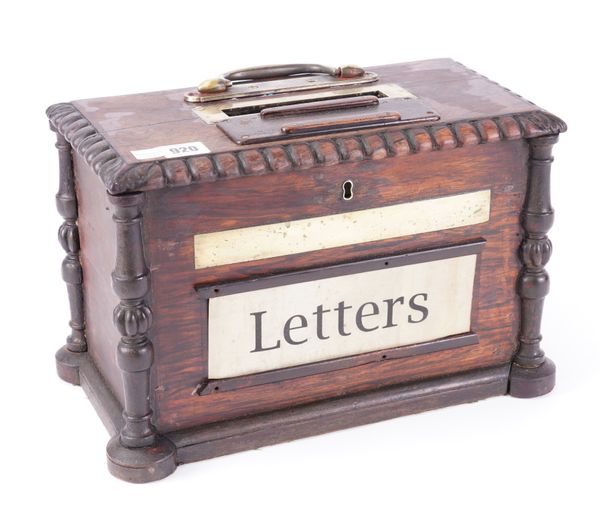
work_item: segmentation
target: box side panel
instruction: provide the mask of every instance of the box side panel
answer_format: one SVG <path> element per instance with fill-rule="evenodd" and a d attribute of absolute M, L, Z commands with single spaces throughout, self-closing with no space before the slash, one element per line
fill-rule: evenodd
<path fill-rule="evenodd" d="M 526 190 L 528 145 L 522 140 L 359 163 L 351 163 L 292 173 L 277 173 L 149 193 L 144 224 L 147 256 L 152 272 L 152 296 L 154 319 L 152 334 L 156 356 L 155 372 L 158 428 L 164 432 L 300 404 L 375 388 L 510 362 L 516 349 L 519 318 L 519 302 L 515 286 L 520 267 L 518 248 L 522 238 L 519 220 Z M 481 257 L 479 289 L 474 298 L 476 307 L 472 328 L 480 338 L 480 344 L 423 355 L 372 363 L 363 366 L 205 396 L 194 395 L 195 388 L 207 375 L 207 347 L 201 343 L 200 335 L 207 317 L 194 286 L 256 277 L 308 268 L 468 242 L 478 238 L 487 240 Z M 446 196 L 480 190 L 491 190 L 491 212 L 489 222 L 432 232 L 260 260 L 196 269 L 194 259 L 194 235 L 327 215 Z M 341 185 L 347 178 L 355 182 L 354 199 L 349 203 L 341 198 Z"/>
<path fill-rule="evenodd" d="M 81 244 L 80 256 L 83 272 L 85 331 L 88 344 L 88 352 L 116 398 L 123 404 L 123 384 L 121 374 L 116 362 L 117 346 L 120 336 L 113 323 L 113 310 L 120 300 L 112 290 L 111 274 L 114 268 L 116 253 L 116 232 L 111 209 L 105 189 L 99 179 L 79 155 L 74 155 L 77 194 L 79 210 L 79 229 Z"/>

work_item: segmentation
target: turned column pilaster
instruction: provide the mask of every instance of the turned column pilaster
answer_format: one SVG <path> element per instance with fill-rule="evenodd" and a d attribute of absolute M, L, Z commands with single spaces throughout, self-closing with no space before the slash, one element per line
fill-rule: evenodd
<path fill-rule="evenodd" d="M 521 319 L 519 335 L 519 347 L 511 368 L 509 394 L 518 397 L 534 397 L 548 393 L 553 389 L 555 382 L 555 367 L 552 361 L 546 357 L 541 347 L 541 324 L 544 300 L 549 290 L 549 276 L 545 268 L 552 252 L 552 245 L 547 235 L 553 223 L 554 213 L 550 198 L 550 173 L 552 161 L 552 147 L 558 139 L 558 135 L 553 135 L 529 139 L 530 151 L 528 185 L 525 203 L 521 216 L 521 224 L 524 232 L 524 236 L 520 250 L 520 257 L 523 265 L 518 281 L 518 291 L 521 298 Z"/>
<path fill-rule="evenodd" d="M 57 372 L 62 379 L 73 384 L 79 384 L 79 367 L 81 354 L 87 351 L 87 345 L 85 335 L 83 297 L 83 275 L 79 257 L 80 247 L 78 225 L 78 208 L 74 180 L 71 146 L 63 136 L 56 131 L 57 140 L 56 145 L 59 155 L 59 188 L 56 197 L 57 210 L 64 219 L 58 231 L 58 239 L 66 254 L 62 264 L 62 276 L 67 288 L 70 310 L 70 319 L 69 323 L 71 331 L 67 338 L 66 343 L 56 354 Z"/>
<path fill-rule="evenodd" d="M 117 253 L 115 267 L 112 275 L 113 289 L 121 300 L 114 310 L 113 322 L 121 335 L 117 350 L 117 363 L 122 373 L 124 390 L 123 426 L 119 434 L 109 442 L 107 449 L 109 469 L 115 476 L 133 482 L 144 482 L 159 479 L 173 472 L 176 466 L 174 446 L 167 440 L 158 436 L 152 421 L 153 396 L 150 385 L 150 375 L 153 362 L 153 346 L 148 334 L 152 321 L 152 311 L 146 300 L 149 289 L 149 273 L 145 260 L 143 248 L 142 221 L 143 193 L 108 196 L 114 207 L 113 216 L 116 228 Z"/>

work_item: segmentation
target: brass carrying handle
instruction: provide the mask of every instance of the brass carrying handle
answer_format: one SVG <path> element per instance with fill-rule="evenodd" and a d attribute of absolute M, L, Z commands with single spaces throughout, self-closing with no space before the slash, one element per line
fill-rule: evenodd
<path fill-rule="evenodd" d="M 253 67 L 228 72 L 218 78 L 204 81 L 198 87 L 199 93 L 220 93 L 224 92 L 236 82 L 241 81 L 248 81 L 287 77 L 302 74 L 325 74 L 339 78 L 354 78 L 363 76 L 365 72 L 362 68 L 354 65 L 348 65 L 335 68 L 316 64 L 287 64 L 285 65 L 276 65 Z"/>

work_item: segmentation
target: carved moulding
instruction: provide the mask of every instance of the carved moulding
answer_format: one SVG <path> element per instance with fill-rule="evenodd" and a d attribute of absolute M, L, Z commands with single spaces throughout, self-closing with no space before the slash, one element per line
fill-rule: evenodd
<path fill-rule="evenodd" d="M 485 119 L 460 121 L 414 128 L 396 129 L 350 136 L 329 137 L 308 142 L 295 142 L 258 149 L 249 149 L 204 156 L 127 164 L 79 111 L 71 104 L 63 103 L 52 106 L 46 111 L 51 123 L 72 145 L 75 150 L 83 156 L 111 194 L 150 190 L 239 177 L 277 172 L 284 172 L 357 161 L 382 159 L 396 156 L 451 149 L 459 147 L 510 140 L 539 137 L 563 132 L 567 129 L 564 122 L 550 113 L 539 110 Z"/>

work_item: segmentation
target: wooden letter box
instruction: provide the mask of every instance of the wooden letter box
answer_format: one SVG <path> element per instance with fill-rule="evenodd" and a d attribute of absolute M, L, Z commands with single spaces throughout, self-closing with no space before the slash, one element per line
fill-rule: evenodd
<path fill-rule="evenodd" d="M 566 127 L 560 119 L 452 60 L 443 59 L 370 68 L 297 65 L 248 68 L 203 83 L 197 88 L 96 99 L 55 105 L 47 109 L 51 127 L 57 134 L 60 165 L 59 210 L 64 219 L 58 235 L 66 253 L 62 268 L 71 307 L 70 336 L 56 355 L 59 377 L 83 387 L 112 435 L 107 450 L 109 469 L 116 476 L 135 483 L 159 479 L 169 474 L 180 464 L 424 410 L 500 395 L 535 397 L 553 389 L 556 368 L 540 348 L 540 321 L 549 278 L 544 268 L 552 250 L 547 234 L 553 219 L 550 195 L 551 148 Z"/>

